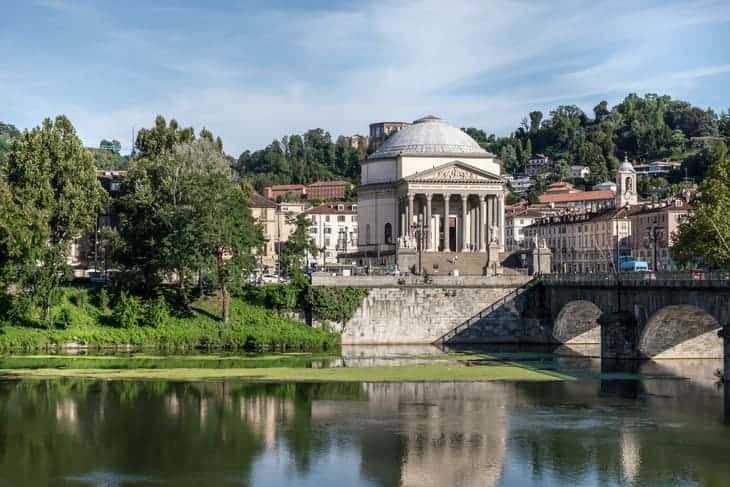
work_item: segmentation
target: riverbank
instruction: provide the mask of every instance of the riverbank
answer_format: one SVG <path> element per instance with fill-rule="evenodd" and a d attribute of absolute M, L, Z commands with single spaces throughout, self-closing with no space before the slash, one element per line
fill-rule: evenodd
<path fill-rule="evenodd" d="M 62 303 L 53 312 L 64 318 L 50 328 L 41 328 L 29 322 L 21 326 L 6 322 L 0 329 L 0 352 L 19 352 L 56 351 L 69 349 L 96 350 L 143 350 L 188 352 L 197 350 L 310 351 L 335 350 L 339 345 L 339 338 L 337 334 L 313 328 L 300 321 L 286 318 L 276 311 L 235 298 L 231 301 L 231 320 L 225 326 L 218 317 L 219 303 L 215 297 L 205 297 L 193 303 L 191 314 L 182 316 L 172 314 L 166 309 L 154 316 L 149 311 L 156 303 L 136 306 L 139 317 L 132 324 L 119 322 L 117 310 L 104 303 L 99 304 L 99 297 L 94 295 L 95 289 L 67 289 Z"/>

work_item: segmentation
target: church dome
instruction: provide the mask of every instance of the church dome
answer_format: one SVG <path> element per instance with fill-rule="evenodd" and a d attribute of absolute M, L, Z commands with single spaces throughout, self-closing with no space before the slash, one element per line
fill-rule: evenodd
<path fill-rule="evenodd" d="M 486 157 L 492 156 L 488 152 L 481 148 L 477 142 L 462 130 L 449 124 L 440 118 L 431 115 L 415 120 L 411 126 L 405 127 L 388 138 L 379 149 L 369 156 L 369 159 L 391 158 L 399 155 L 406 156 L 443 156 L 474 155 Z"/>
<path fill-rule="evenodd" d="M 635 172 L 633 165 L 628 160 L 627 156 L 626 155 L 624 161 L 620 164 L 619 169 L 620 172 Z"/>

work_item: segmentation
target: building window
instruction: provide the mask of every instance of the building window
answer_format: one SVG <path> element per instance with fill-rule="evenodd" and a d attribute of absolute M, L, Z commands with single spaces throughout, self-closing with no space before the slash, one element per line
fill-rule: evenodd
<path fill-rule="evenodd" d="M 352 215 L 351 220 L 353 222 L 357 222 L 357 215 Z"/>
<path fill-rule="evenodd" d="M 386 223 L 384 229 L 384 240 L 386 244 L 391 244 L 392 242 L 392 227 L 391 223 Z"/>
<path fill-rule="evenodd" d="M 330 238 L 325 238 L 325 247 L 329 247 L 330 246 L 330 242 L 331 242 Z"/>
<path fill-rule="evenodd" d="M 330 217 L 331 216 L 327 215 L 325 217 L 325 222 L 330 222 Z"/>
<path fill-rule="evenodd" d="M 345 216 L 343 215 L 339 215 L 337 221 L 340 222 L 345 222 Z"/>
<path fill-rule="evenodd" d="M 366 227 L 365 232 L 365 236 L 366 244 L 370 244 L 370 224 L 367 224 Z"/>
<path fill-rule="evenodd" d="M 332 233 L 332 229 L 329 227 L 325 227 L 324 229 L 324 233 L 326 234 L 330 234 Z"/>

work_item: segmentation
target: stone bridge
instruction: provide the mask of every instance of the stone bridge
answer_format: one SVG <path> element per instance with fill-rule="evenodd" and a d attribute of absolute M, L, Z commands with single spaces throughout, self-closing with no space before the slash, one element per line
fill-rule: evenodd
<path fill-rule="evenodd" d="M 600 343 L 602 358 L 720 358 L 724 355 L 722 333 L 723 328 L 730 323 L 730 277 L 726 274 L 695 274 L 674 273 L 660 274 L 594 274 L 548 275 L 541 278 L 541 285 L 535 287 L 536 296 L 532 297 L 543 310 L 543 322 L 551 329 L 554 340 L 559 343 Z"/>

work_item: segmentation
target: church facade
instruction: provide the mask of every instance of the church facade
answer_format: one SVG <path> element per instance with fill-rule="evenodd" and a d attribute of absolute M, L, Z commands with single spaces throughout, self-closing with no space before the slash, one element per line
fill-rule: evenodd
<path fill-rule="evenodd" d="M 361 162 L 361 185 L 357 188 L 358 202 L 358 247 L 367 252 L 383 252 L 416 249 L 420 237 L 422 251 L 430 253 L 455 253 L 492 254 L 494 262 L 504 249 L 505 237 L 504 211 L 507 182 L 500 176 L 500 165 L 495 156 L 482 149 L 471 137 L 461 130 L 436 117 L 429 116 L 417 120 L 389 137 L 376 151 Z"/>

